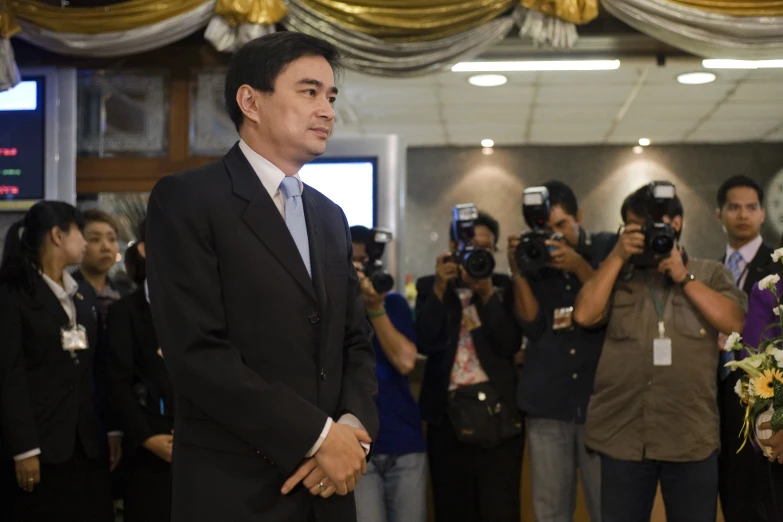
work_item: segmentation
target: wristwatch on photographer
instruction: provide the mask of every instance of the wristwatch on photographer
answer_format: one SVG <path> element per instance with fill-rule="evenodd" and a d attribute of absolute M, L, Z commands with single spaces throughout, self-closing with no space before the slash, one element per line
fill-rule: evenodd
<path fill-rule="evenodd" d="M 684 280 L 679 283 L 679 286 L 684 289 L 687 285 L 689 283 L 696 280 L 696 278 L 694 274 L 690 273 L 688 273 Z"/>

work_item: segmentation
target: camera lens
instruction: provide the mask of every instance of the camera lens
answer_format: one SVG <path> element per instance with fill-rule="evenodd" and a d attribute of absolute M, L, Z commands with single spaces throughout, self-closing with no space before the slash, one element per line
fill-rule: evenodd
<path fill-rule="evenodd" d="M 657 235 L 651 239 L 650 249 L 655 253 L 661 255 L 666 254 L 672 250 L 673 246 L 673 239 L 666 235 Z"/>
<path fill-rule="evenodd" d="M 476 279 L 482 279 L 492 276 L 495 266 L 495 260 L 491 253 L 485 250 L 477 250 L 472 252 L 467 253 L 464 259 L 464 267 L 470 276 Z"/>
<path fill-rule="evenodd" d="M 394 286 L 394 278 L 387 270 L 378 270 L 371 275 L 371 282 L 376 292 L 380 294 L 383 294 L 391 291 Z"/>

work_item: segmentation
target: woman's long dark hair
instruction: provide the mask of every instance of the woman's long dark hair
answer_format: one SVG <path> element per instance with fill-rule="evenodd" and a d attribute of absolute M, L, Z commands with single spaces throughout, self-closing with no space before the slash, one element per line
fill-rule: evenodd
<path fill-rule="evenodd" d="M 42 201 L 30 208 L 23 218 L 12 225 L 9 229 L 6 236 L 0 269 L 0 284 L 20 288 L 32 295 L 35 284 L 35 279 L 41 269 L 40 250 L 45 237 L 55 226 L 68 233 L 75 223 L 82 230 L 83 220 L 80 212 L 72 205 L 57 201 Z"/>

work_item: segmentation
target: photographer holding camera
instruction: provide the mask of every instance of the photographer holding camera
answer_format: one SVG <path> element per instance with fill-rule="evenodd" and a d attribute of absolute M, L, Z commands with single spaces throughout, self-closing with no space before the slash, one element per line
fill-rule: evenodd
<path fill-rule="evenodd" d="M 450 252 L 438 257 L 435 275 L 424 277 L 417 282 L 416 327 L 419 350 L 428 356 L 420 400 L 422 417 L 428 424 L 427 434 L 436 518 L 437 522 L 518 522 L 520 518 L 520 477 L 524 442 L 522 420 L 515 403 L 516 371 L 513 359 L 521 344 L 521 333 L 514 319 L 511 283 L 507 276 L 493 273 L 495 263 L 492 254 L 496 248 L 499 232 L 498 222 L 469 204 L 455 206 L 450 234 Z"/>
<path fill-rule="evenodd" d="M 413 321 L 408 303 L 401 294 L 389 291 L 394 287 L 394 279 L 383 267 L 381 259 L 386 244 L 392 240 L 391 231 L 355 226 L 350 229 L 353 248 L 353 260 L 358 274 L 367 315 L 375 334 L 373 340 L 376 356 L 376 377 L 379 389 L 376 399 L 380 427 L 365 474 L 355 489 L 357 522 L 425 522 L 427 478 L 426 473 L 426 448 L 417 404 L 411 392 L 408 376 L 415 368 L 417 356 Z"/>
<path fill-rule="evenodd" d="M 573 319 L 584 327 L 607 324 L 605 341 L 588 410 L 586 430 L 587 446 L 601 454 L 603 522 L 647 522 L 650 517 L 659 481 L 669 522 L 714 522 L 717 515 L 719 423 L 715 369 L 718 362 L 718 334 L 742 330 L 747 300 L 727 269 L 717 261 L 689 258 L 678 242 L 683 223 L 683 208 L 672 184 L 657 181 L 634 192 L 624 201 L 621 212 L 625 225 L 615 248 L 592 278 L 583 287 L 577 299 Z"/>
<path fill-rule="evenodd" d="M 580 471 L 587 508 L 592 522 L 600 522 L 600 462 L 597 455 L 586 451 L 584 426 L 586 412 L 604 339 L 604 329 L 584 329 L 574 324 L 572 318 L 574 302 L 581 287 L 592 275 L 616 242 L 616 233 L 589 234 L 582 227 L 582 217 L 575 195 L 569 186 L 552 180 L 543 186 L 527 189 L 523 197 L 523 214 L 531 232 L 509 236 L 508 254 L 514 285 L 515 310 L 528 343 L 517 395 L 518 407 L 526 413 L 535 522 L 571 522 L 576 506 L 577 469 Z"/>

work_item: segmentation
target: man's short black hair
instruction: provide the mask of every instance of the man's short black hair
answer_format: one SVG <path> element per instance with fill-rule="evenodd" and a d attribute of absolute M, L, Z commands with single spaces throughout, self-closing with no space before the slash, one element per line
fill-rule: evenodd
<path fill-rule="evenodd" d="M 569 186 L 562 182 L 553 179 L 542 186 L 546 187 L 549 193 L 550 206 L 560 205 L 567 214 L 576 217 L 578 210 L 578 203 L 574 192 Z"/>
<path fill-rule="evenodd" d="M 727 200 L 727 194 L 732 188 L 745 187 L 755 190 L 758 196 L 759 204 L 763 206 L 764 192 L 757 182 L 745 175 L 737 175 L 726 180 L 720 187 L 717 194 L 718 209 L 722 209 Z"/>
<path fill-rule="evenodd" d="M 350 227 L 350 231 L 352 243 L 366 245 L 370 242 L 372 233 L 371 229 L 361 225 L 358 225 Z"/>
<path fill-rule="evenodd" d="M 246 84 L 254 89 L 267 93 L 273 93 L 276 79 L 289 64 L 300 58 L 307 56 L 322 56 L 329 62 L 336 75 L 340 70 L 340 59 L 338 49 L 330 43 L 315 37 L 301 33 L 281 31 L 257 38 L 242 46 L 231 58 L 225 81 L 224 95 L 227 111 L 237 130 L 241 128 L 244 116 L 235 98 L 240 87 Z"/>
<path fill-rule="evenodd" d="M 489 229 L 492 233 L 494 237 L 494 243 L 496 247 L 499 239 L 499 223 L 489 214 L 480 211 L 477 218 L 474 222 L 474 226 L 483 226 Z M 456 241 L 453 224 L 449 228 L 449 237 L 451 241 Z"/>
<path fill-rule="evenodd" d="M 627 214 L 629 211 L 642 218 L 648 218 L 650 211 L 650 206 L 652 202 L 649 191 L 649 185 L 645 185 L 634 192 L 625 199 L 621 208 L 621 216 L 624 222 L 627 220 Z M 681 201 L 676 194 L 666 207 L 665 215 L 673 220 L 676 216 L 684 217 L 684 210 Z"/>

